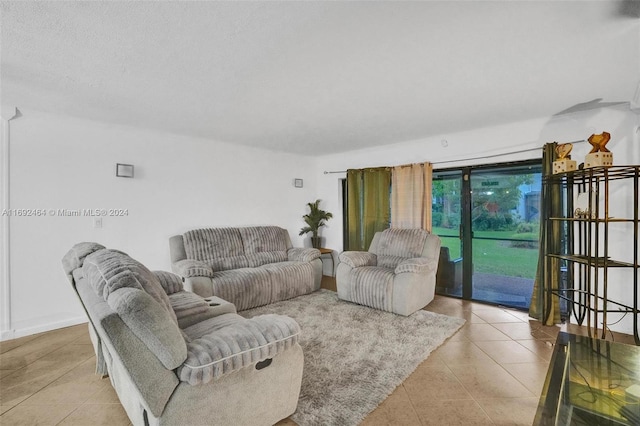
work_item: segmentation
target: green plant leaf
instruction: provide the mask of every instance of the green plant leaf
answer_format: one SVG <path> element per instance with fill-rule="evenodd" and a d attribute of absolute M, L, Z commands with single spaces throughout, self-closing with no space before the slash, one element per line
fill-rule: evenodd
<path fill-rule="evenodd" d="M 326 221 L 333 217 L 332 213 L 326 211 L 319 208 L 320 198 L 314 202 L 306 203 L 309 209 L 309 213 L 303 215 L 303 219 L 307 226 L 302 228 L 299 235 L 303 235 L 307 233 L 312 233 L 314 237 L 317 237 L 319 228 L 326 225 Z"/>

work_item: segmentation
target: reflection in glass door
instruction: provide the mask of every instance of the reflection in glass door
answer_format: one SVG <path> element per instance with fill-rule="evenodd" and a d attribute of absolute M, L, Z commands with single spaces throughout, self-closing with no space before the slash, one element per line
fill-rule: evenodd
<path fill-rule="evenodd" d="M 459 170 L 450 172 L 434 172 L 432 179 L 432 232 L 441 238 L 441 250 L 436 281 L 436 292 L 441 294 L 461 297 L 463 280 L 463 258 L 461 234 L 462 194 L 462 172 Z"/>
<path fill-rule="evenodd" d="M 473 269 L 472 282 L 472 291 L 473 299 L 517 308 L 528 309 L 530 302 L 537 265 L 540 222 L 541 166 L 536 165 L 479 170 L 472 170 L 470 175 L 471 187 L 471 225 Z"/>
<path fill-rule="evenodd" d="M 537 266 L 541 177 L 541 167 L 538 161 L 490 167 L 471 167 L 438 171 L 433 172 L 433 232 L 441 238 L 442 246 L 436 282 L 436 290 L 438 294 L 460 297 L 523 309 L 527 309 L 529 305 Z"/>

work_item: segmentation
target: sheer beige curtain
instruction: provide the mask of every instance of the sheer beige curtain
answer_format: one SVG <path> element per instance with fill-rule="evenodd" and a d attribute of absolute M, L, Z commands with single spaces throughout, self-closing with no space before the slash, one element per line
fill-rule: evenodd
<path fill-rule="evenodd" d="M 392 172 L 391 199 L 391 226 L 397 228 L 421 228 L 431 232 L 432 224 L 432 167 L 431 163 L 422 163 L 393 167 Z"/>

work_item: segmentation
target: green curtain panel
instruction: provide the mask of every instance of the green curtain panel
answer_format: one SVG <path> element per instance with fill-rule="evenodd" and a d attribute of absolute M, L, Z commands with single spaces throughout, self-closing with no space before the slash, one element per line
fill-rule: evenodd
<path fill-rule="evenodd" d="M 388 228 L 390 223 L 390 196 L 391 174 L 391 168 L 385 167 L 383 168 L 365 169 L 363 178 L 364 186 L 363 219 L 364 219 L 363 234 L 364 250 L 368 249 L 375 233 Z"/>
<path fill-rule="evenodd" d="M 362 239 L 363 232 L 362 227 L 363 223 L 362 216 L 363 184 L 363 170 L 355 170 L 351 169 L 347 171 L 347 184 L 346 188 L 347 194 L 347 218 L 346 222 L 347 234 L 347 244 L 344 248 L 345 251 L 352 250 L 356 251 L 361 250 L 364 245 Z"/>
<path fill-rule="evenodd" d="M 548 217 L 561 217 L 563 213 L 563 194 L 558 185 L 550 185 L 544 182 L 544 177 L 552 174 L 552 167 L 556 157 L 556 142 L 546 144 L 543 148 L 543 158 L 542 171 L 543 179 L 541 204 L 540 239 L 537 271 L 529 311 L 530 316 L 537 319 L 546 325 L 553 325 L 561 322 L 560 307 L 560 299 L 551 293 L 552 290 L 559 290 L 561 278 L 560 265 L 560 259 L 554 258 L 547 259 L 546 255 L 551 252 L 559 253 L 562 245 L 562 225 L 560 221 L 548 221 Z"/>
<path fill-rule="evenodd" d="M 345 250 L 367 251 L 375 233 L 389 227 L 390 215 L 390 201 L 391 167 L 381 167 L 347 171 L 347 200 L 348 208 L 347 223 L 348 245 Z"/>

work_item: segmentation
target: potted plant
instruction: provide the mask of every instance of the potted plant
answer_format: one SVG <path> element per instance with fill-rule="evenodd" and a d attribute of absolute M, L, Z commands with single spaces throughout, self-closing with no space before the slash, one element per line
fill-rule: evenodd
<path fill-rule="evenodd" d="M 325 225 L 327 220 L 333 217 L 332 213 L 320 209 L 319 206 L 320 201 L 319 199 L 314 202 L 306 203 L 310 210 L 308 214 L 303 215 L 303 218 L 307 226 L 302 228 L 299 234 L 300 236 L 308 233 L 312 233 L 311 241 L 314 248 L 320 248 L 320 238 L 318 234 L 319 228 Z"/>

